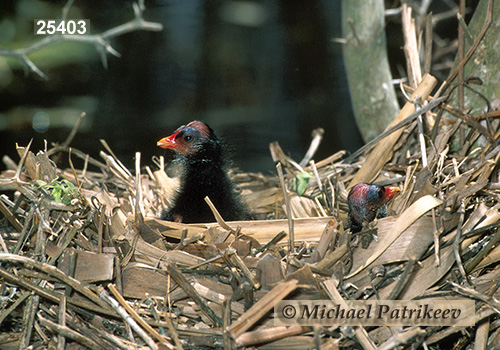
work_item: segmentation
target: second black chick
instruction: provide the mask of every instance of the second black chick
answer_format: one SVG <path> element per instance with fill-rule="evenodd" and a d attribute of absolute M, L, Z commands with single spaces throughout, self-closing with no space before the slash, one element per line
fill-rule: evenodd
<path fill-rule="evenodd" d="M 352 187 L 348 195 L 349 219 L 351 226 L 351 233 L 359 232 L 362 228 L 363 223 L 367 223 L 372 221 L 376 218 L 381 218 L 387 216 L 387 209 L 386 205 L 389 201 L 400 193 L 400 189 L 397 187 L 386 187 L 373 184 L 359 183 Z"/>
<path fill-rule="evenodd" d="M 250 215 L 248 209 L 236 192 L 234 184 L 229 178 L 227 173 L 229 162 L 226 157 L 223 143 L 218 138 L 212 129 L 206 123 L 199 121 L 194 121 L 186 125 L 179 127 L 173 134 L 158 141 L 157 146 L 174 150 L 177 154 L 176 159 L 181 163 L 182 171 L 180 188 L 170 208 L 162 215 L 162 219 L 186 223 L 215 222 L 213 214 L 204 198 L 208 196 L 224 219 L 229 221 L 250 219 Z"/>

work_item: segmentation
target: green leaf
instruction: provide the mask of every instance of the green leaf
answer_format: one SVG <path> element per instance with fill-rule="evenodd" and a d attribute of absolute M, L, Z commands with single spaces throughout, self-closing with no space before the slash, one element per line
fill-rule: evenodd
<path fill-rule="evenodd" d="M 293 180 L 292 187 L 295 192 L 300 195 L 303 195 L 305 191 L 307 188 L 309 181 L 313 176 L 314 175 L 310 172 L 300 172 Z"/>
<path fill-rule="evenodd" d="M 62 202 L 62 198 L 63 192 L 60 188 L 54 187 L 52 190 L 51 194 L 56 202 Z"/>
<path fill-rule="evenodd" d="M 37 180 L 36 183 L 39 187 L 42 187 L 47 186 L 47 183 L 42 180 Z"/>
<path fill-rule="evenodd" d="M 69 193 L 70 193 L 75 196 L 79 194 L 78 190 L 74 184 L 69 181 L 65 179 L 64 179 L 60 182 L 63 182 L 68 188 Z"/>
<path fill-rule="evenodd" d="M 50 191 L 51 195 L 56 202 L 63 203 L 67 205 L 70 205 L 73 198 L 77 197 L 79 194 L 78 190 L 69 180 L 56 178 L 49 185 L 43 181 L 39 180 L 35 183 L 41 188 L 44 188 Z"/>

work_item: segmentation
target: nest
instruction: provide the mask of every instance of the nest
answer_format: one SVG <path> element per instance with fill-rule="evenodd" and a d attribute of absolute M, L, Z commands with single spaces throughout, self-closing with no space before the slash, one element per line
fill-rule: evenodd
<path fill-rule="evenodd" d="M 178 181 L 165 175 L 163 161 L 142 167 L 140 153 L 136 155 L 135 174 L 126 169 L 104 141 L 100 161 L 63 144 L 35 153 L 29 147 L 18 147 L 19 163 L 3 158 L 9 169 L 0 176 L 2 223 L 0 263 L 0 316 L 2 348 L 86 347 L 91 349 L 230 348 L 255 346 L 260 349 L 303 348 L 340 348 L 391 349 L 399 346 L 420 345 L 449 347 L 459 343 L 465 346 L 479 341 L 495 343 L 498 336 L 498 300 L 500 219 L 497 164 L 500 148 L 489 140 L 485 147 L 464 155 L 449 148 L 463 120 L 451 126 L 438 126 L 441 131 L 432 146 L 425 149 L 427 165 L 423 167 L 416 126 L 418 115 L 450 109 L 442 100 L 428 97 L 436 80 L 427 75 L 413 94 L 430 103 L 422 109 L 408 102 L 389 131 L 349 158 L 341 151 L 320 162 L 309 161 L 323 134 L 316 130 L 309 154 L 299 163 L 287 157 L 277 143 L 271 145 L 271 154 L 278 164 L 276 177 L 234 172 L 232 176 L 258 220 L 226 223 L 210 202 L 216 223 L 190 225 L 163 221 L 157 218 L 169 201 Z M 474 326 L 412 326 L 393 328 L 382 326 L 276 326 L 272 310 L 282 300 L 330 300 L 340 304 L 350 300 L 415 300 L 467 298 L 476 301 Z M 390 203 L 388 216 L 366 225 L 358 235 L 350 234 L 346 220 L 346 194 L 350 186 L 362 181 L 399 186 L 402 194 Z M 59 169 L 55 164 L 64 156 L 69 160 L 69 169 Z M 73 158 L 83 159 L 83 169 L 73 167 Z"/>

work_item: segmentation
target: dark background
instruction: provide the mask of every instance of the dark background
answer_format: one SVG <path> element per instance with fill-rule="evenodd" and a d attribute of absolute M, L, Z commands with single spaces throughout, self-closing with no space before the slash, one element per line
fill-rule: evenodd
<path fill-rule="evenodd" d="M 100 160 L 101 139 L 105 139 L 124 164 L 133 168 L 135 152 L 142 152 L 142 164 L 151 164 L 151 156 L 165 154 L 169 159 L 172 153 L 156 147 L 156 141 L 169 134 L 179 126 L 195 119 L 206 121 L 230 145 L 235 163 L 243 171 L 275 172 L 269 152 L 269 142 L 278 141 L 286 153 L 299 161 L 307 150 L 313 128 L 325 128 L 325 137 L 315 158 L 319 160 L 341 149 L 353 151 L 363 144 L 353 118 L 342 57 L 342 46 L 333 40 L 341 37 L 341 1 L 324 0 L 292 1 L 216 1 L 156 0 L 146 2 L 145 19 L 164 25 L 163 32 L 135 32 L 113 39 L 110 43 L 122 54 L 120 58 L 108 55 L 108 69 L 104 68 L 99 55 L 93 46 L 83 44 L 53 45 L 29 56 L 49 78 L 45 80 L 23 69 L 15 60 L 0 57 L 0 150 L 18 162 L 14 144 L 25 145 L 33 138 L 32 151 L 44 149 L 44 141 L 63 143 L 82 110 L 88 115 L 71 145 Z M 65 1 L 3 0 L 0 6 L 0 45 L 5 48 L 22 47 L 42 38 L 33 34 L 33 18 L 60 18 Z M 132 1 L 76 0 L 68 18 L 89 18 L 91 33 L 99 33 L 128 21 L 133 17 Z M 388 17 L 387 31 L 389 52 L 394 78 L 403 77 L 405 69 L 399 16 Z M 456 38 L 456 19 L 452 18 L 436 25 L 436 30 L 446 42 Z M 436 10 L 447 11 L 454 5 L 453 1 L 434 1 Z M 443 79 L 449 67 L 445 67 L 434 73 Z M 387 6 L 399 6 L 398 2 L 389 2 Z"/>

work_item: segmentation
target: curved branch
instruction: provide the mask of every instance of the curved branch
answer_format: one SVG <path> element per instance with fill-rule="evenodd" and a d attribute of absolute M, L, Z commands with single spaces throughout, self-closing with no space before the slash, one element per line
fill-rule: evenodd
<path fill-rule="evenodd" d="M 149 31 L 160 31 L 164 28 L 161 23 L 151 22 L 146 21 L 143 17 L 144 7 L 143 0 L 138 3 L 134 3 L 134 19 L 116 27 L 107 30 L 99 34 L 78 35 L 58 34 L 46 37 L 23 48 L 14 50 L 4 49 L 0 49 L 0 56 L 16 58 L 19 62 L 29 70 L 35 73 L 43 79 L 48 79 L 46 75 L 40 70 L 28 56 L 30 54 L 43 48 L 59 42 L 78 42 L 87 43 L 95 45 L 96 49 L 101 55 L 104 67 L 107 68 L 107 53 L 120 57 L 120 54 L 112 46 L 108 40 L 110 39 L 130 32 L 142 30 Z M 66 18 L 69 8 L 74 0 L 69 0 L 63 9 L 63 18 Z"/>

